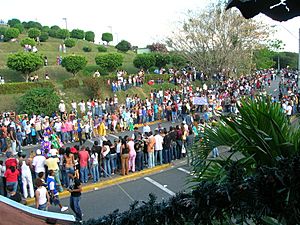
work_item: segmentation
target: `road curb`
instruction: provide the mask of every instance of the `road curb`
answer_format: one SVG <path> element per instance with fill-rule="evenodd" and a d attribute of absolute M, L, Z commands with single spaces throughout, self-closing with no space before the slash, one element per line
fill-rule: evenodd
<path fill-rule="evenodd" d="M 93 183 L 85 185 L 82 188 L 82 193 L 84 193 L 98 189 L 104 188 L 110 186 L 128 181 L 134 180 L 140 178 L 144 176 L 158 172 L 162 170 L 167 169 L 172 167 L 172 164 L 165 164 L 163 165 L 157 166 L 150 169 L 145 169 L 141 171 L 129 174 L 130 175 L 115 177 L 117 178 L 111 178 L 107 180 L 98 182 L 99 183 Z M 63 192 L 59 193 L 59 197 L 61 198 L 65 198 L 70 196 L 70 194 L 68 191 L 64 190 Z M 33 205 L 35 202 L 35 198 L 28 198 L 30 199 L 26 199 L 26 204 L 29 205 Z"/>

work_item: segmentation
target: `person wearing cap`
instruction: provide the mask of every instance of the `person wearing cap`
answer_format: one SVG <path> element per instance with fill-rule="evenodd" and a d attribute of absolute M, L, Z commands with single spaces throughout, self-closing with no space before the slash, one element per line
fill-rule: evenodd
<path fill-rule="evenodd" d="M 59 192 L 62 192 L 63 190 L 60 179 L 59 161 L 60 161 L 58 157 L 57 156 L 57 150 L 55 149 L 51 149 L 50 152 L 50 156 L 47 160 L 46 158 L 45 164 L 47 165 L 48 169 L 49 170 L 53 170 L 54 172 L 54 178 L 56 182 L 57 188 Z"/>
<path fill-rule="evenodd" d="M 43 172 L 45 173 L 45 167 L 46 159 L 42 154 L 41 156 L 41 151 L 42 150 L 38 149 L 36 151 L 36 156 L 33 158 L 32 165 L 34 169 L 34 171 L 36 175 L 36 177 L 38 177 L 38 173 Z"/>

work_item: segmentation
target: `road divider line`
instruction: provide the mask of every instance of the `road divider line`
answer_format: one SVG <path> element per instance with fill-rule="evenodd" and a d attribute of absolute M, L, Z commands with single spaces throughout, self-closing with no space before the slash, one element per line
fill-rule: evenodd
<path fill-rule="evenodd" d="M 118 139 L 119 137 L 113 134 L 108 134 L 108 135 Z"/>
<path fill-rule="evenodd" d="M 191 172 L 183 168 L 179 167 L 180 168 L 176 168 L 179 170 L 190 175 L 191 173 Z"/>
<path fill-rule="evenodd" d="M 173 196 L 177 195 L 172 191 L 167 188 L 163 185 L 162 185 L 154 180 L 148 177 L 143 178 L 159 188 L 167 193 L 172 196 Z"/>

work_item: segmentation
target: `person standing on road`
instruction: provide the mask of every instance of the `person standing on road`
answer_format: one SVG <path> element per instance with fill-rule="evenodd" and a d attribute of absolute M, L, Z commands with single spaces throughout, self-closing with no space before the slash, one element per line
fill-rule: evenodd
<path fill-rule="evenodd" d="M 44 185 L 44 181 L 39 178 L 36 180 L 36 184 L 37 188 L 35 192 L 35 202 L 36 208 L 40 210 L 47 211 L 47 210 L 50 205 L 50 197 L 46 188 Z"/>
<path fill-rule="evenodd" d="M 129 171 L 129 148 L 127 144 L 126 139 L 129 137 L 127 136 L 126 136 L 121 140 L 122 144 L 120 153 L 121 155 L 121 160 L 122 170 L 122 174 L 123 176 L 128 175 Z"/>
<path fill-rule="evenodd" d="M 45 164 L 47 165 L 48 169 L 49 170 L 53 170 L 54 172 L 54 176 L 58 189 L 59 192 L 62 192 L 63 190 L 60 179 L 59 161 L 60 161 L 58 157 L 57 156 L 57 150 L 55 149 L 51 149 L 50 152 L 51 156 L 47 159 L 46 160 Z"/>
<path fill-rule="evenodd" d="M 129 170 L 132 170 L 130 171 L 135 172 L 135 166 L 136 152 L 134 146 L 134 142 L 132 138 L 129 138 L 129 140 L 127 144 L 129 149 Z"/>
<path fill-rule="evenodd" d="M 82 223 L 82 212 L 80 206 L 80 199 L 82 190 L 82 186 L 80 180 L 77 178 L 75 178 L 74 181 L 74 186 L 69 188 L 68 190 L 71 194 L 70 199 L 70 206 L 72 210 L 75 214 L 76 221 L 80 223 Z"/>
<path fill-rule="evenodd" d="M 43 172 L 45 173 L 45 165 L 46 159 L 42 154 L 41 156 L 41 151 L 42 150 L 38 149 L 36 151 L 36 156 L 33 158 L 32 165 L 34 167 L 34 171 L 36 176 L 34 177 L 38 177 L 38 173 Z"/>
<path fill-rule="evenodd" d="M 30 163 L 29 159 L 26 159 L 26 154 L 22 154 L 24 155 L 21 155 L 21 159 L 19 162 L 20 167 L 21 171 L 21 176 L 23 187 L 23 194 L 24 198 L 27 198 L 28 196 L 28 192 L 27 187 L 29 187 L 29 195 L 32 199 L 34 196 L 34 191 L 32 179 L 32 176 L 30 168 Z"/>
<path fill-rule="evenodd" d="M 155 131 L 155 137 L 154 135 L 155 141 L 155 165 L 162 165 L 162 158 L 163 142 L 163 138 L 158 130 Z"/>
<path fill-rule="evenodd" d="M 82 146 L 81 150 L 78 154 L 79 156 L 80 172 L 80 178 L 82 183 L 87 183 L 88 181 L 88 163 L 90 158 L 89 154 L 84 146 Z"/>
<path fill-rule="evenodd" d="M 151 168 L 155 166 L 154 148 L 155 146 L 155 137 L 153 135 L 151 130 L 148 134 L 147 144 L 148 160 L 148 168 Z"/>

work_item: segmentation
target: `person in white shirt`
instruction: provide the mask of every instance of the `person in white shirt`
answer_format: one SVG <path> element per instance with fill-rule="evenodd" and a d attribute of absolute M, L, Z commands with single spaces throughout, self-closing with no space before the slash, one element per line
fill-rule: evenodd
<path fill-rule="evenodd" d="M 78 102 L 78 105 L 80 109 L 81 116 L 84 116 L 86 111 L 85 103 L 83 99 L 79 104 Z"/>
<path fill-rule="evenodd" d="M 151 130 L 150 126 L 146 123 L 145 122 L 143 129 L 143 134 L 149 133 Z"/>
<path fill-rule="evenodd" d="M 157 165 L 161 165 L 162 163 L 162 158 L 163 142 L 163 138 L 158 130 L 155 131 L 155 137 L 154 135 L 155 141 L 155 148 L 154 146 L 155 154 L 155 164 Z"/>
<path fill-rule="evenodd" d="M 62 117 L 62 116 L 65 112 L 66 111 L 66 107 L 64 102 L 65 101 L 61 100 L 59 106 L 58 106 L 60 113 L 61 119 Z"/>
<path fill-rule="evenodd" d="M 29 194 L 30 198 L 33 198 L 34 196 L 34 190 L 33 186 L 32 177 L 31 171 L 29 166 L 30 164 L 29 160 L 27 158 L 26 160 L 26 155 L 23 155 L 22 154 L 20 163 L 21 167 L 21 175 L 23 187 L 23 192 L 24 198 L 27 198 L 28 196 L 28 192 L 27 187 L 29 187 Z"/>
<path fill-rule="evenodd" d="M 73 99 L 71 103 L 72 111 L 76 113 L 77 111 L 77 104 Z"/>
<path fill-rule="evenodd" d="M 292 114 L 292 107 L 290 103 L 288 103 L 288 106 L 286 108 L 286 114 L 289 118 Z"/>
<path fill-rule="evenodd" d="M 45 165 L 46 159 L 42 154 L 41 156 L 41 151 L 42 150 L 38 149 L 36 151 L 36 156 L 33 158 L 32 165 L 34 168 L 35 174 L 36 172 L 36 177 L 38 177 L 38 173 L 43 172 L 45 173 Z"/>

